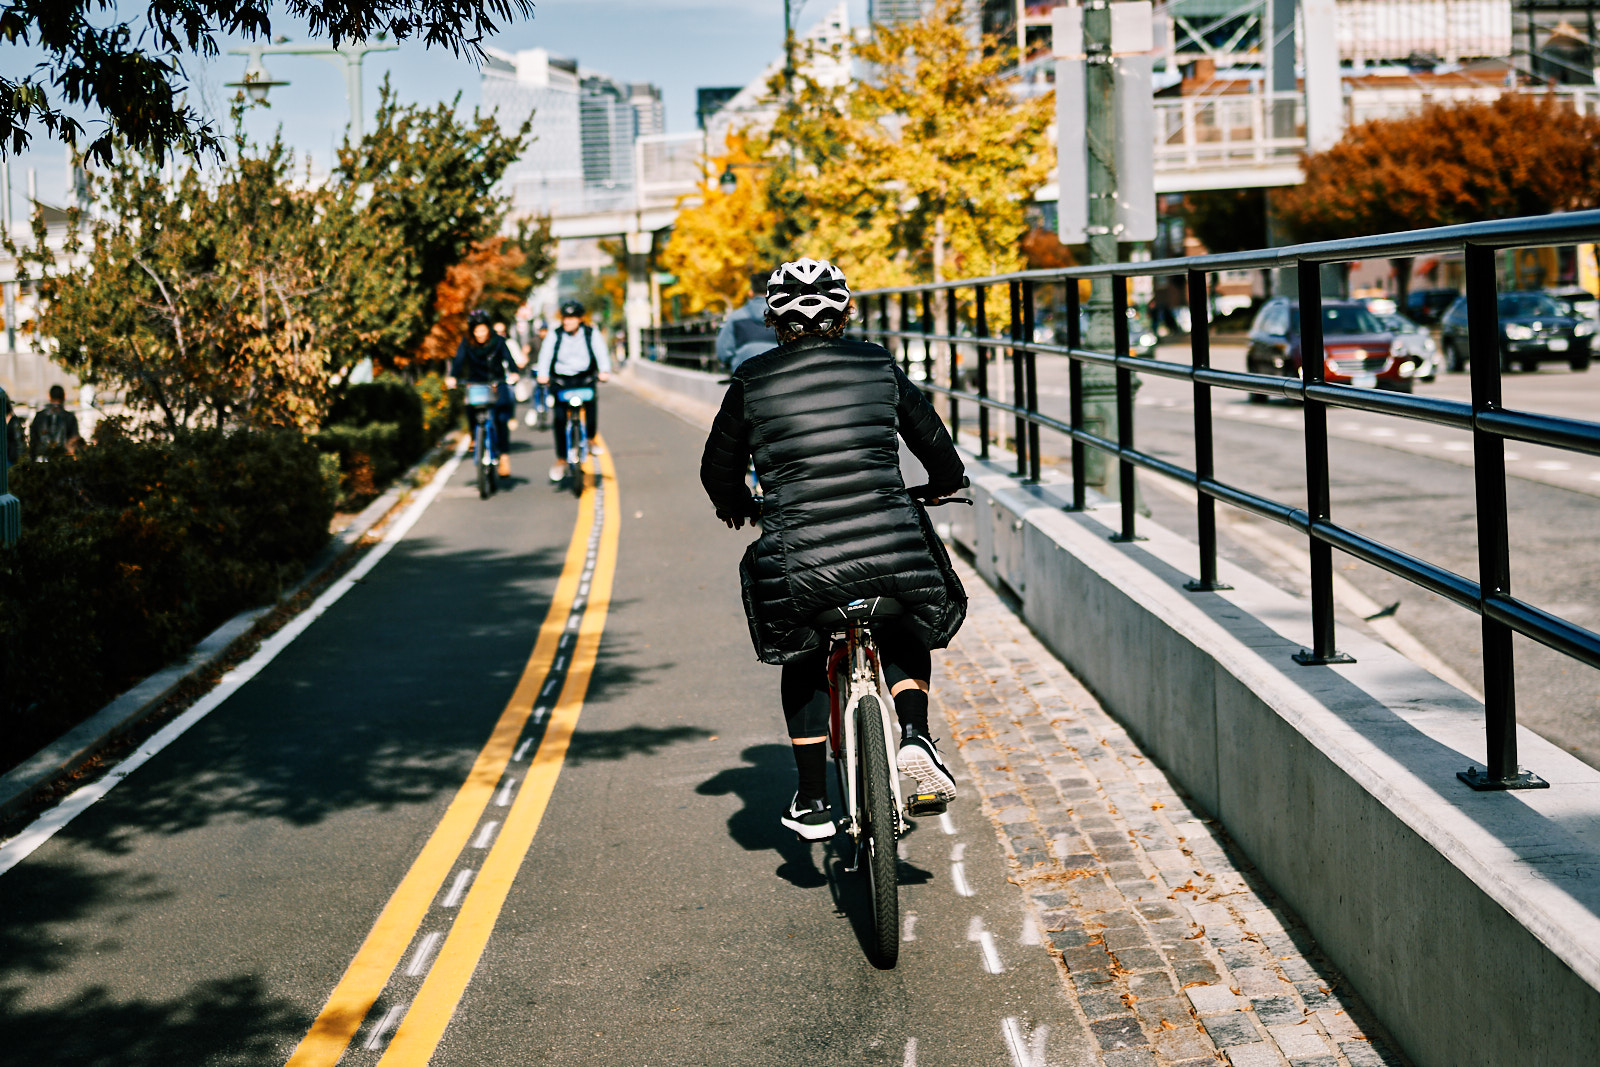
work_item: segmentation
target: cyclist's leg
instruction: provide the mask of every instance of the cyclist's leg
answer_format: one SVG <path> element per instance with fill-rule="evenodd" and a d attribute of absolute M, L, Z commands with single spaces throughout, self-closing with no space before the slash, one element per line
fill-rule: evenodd
<path fill-rule="evenodd" d="M 585 429 L 590 445 L 591 454 L 600 455 L 600 450 L 595 441 L 598 433 L 597 414 L 597 387 L 591 386 L 596 389 L 595 398 L 586 402 L 584 406 Z"/>
<path fill-rule="evenodd" d="M 558 386 L 552 383 L 549 394 L 550 398 L 555 461 L 549 473 L 550 481 L 559 481 L 565 477 L 567 462 L 567 429 L 568 407 L 559 402 Z"/>
<path fill-rule="evenodd" d="M 900 771 L 915 780 L 919 793 L 932 793 L 946 803 L 957 795 L 954 777 L 938 752 L 936 740 L 929 735 L 928 713 L 931 672 L 931 654 L 908 630 L 896 624 L 874 627 L 874 634 L 901 728 L 901 739 L 897 761 Z"/>
<path fill-rule="evenodd" d="M 813 840 L 831 836 L 836 828 L 826 798 L 826 770 L 830 704 L 826 672 L 828 654 L 824 651 L 784 665 L 780 688 L 782 703 L 797 769 L 798 786 L 795 796 L 782 820 L 784 825 Z"/>

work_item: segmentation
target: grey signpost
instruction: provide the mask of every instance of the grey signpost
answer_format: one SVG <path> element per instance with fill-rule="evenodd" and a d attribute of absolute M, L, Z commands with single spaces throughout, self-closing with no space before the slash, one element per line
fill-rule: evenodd
<path fill-rule="evenodd" d="M 282 43 L 250 46 L 231 50 L 231 54 L 250 56 L 250 61 L 241 82 L 229 83 L 230 88 L 243 88 L 257 102 L 265 102 L 269 88 L 289 84 L 271 79 L 263 63 L 263 55 L 293 55 L 318 57 L 343 69 L 350 118 L 348 125 L 351 142 L 359 141 L 363 134 L 362 67 L 365 55 L 371 52 L 396 50 L 398 45 L 382 42 L 374 44 L 348 44 L 335 47 L 315 44 Z"/>

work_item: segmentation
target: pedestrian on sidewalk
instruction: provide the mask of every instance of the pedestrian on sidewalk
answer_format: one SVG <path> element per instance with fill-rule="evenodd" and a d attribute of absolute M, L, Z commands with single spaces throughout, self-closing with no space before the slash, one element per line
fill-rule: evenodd
<path fill-rule="evenodd" d="M 36 414 L 30 429 L 29 449 L 32 459 L 44 458 L 54 451 L 63 450 L 69 454 L 74 454 L 81 443 L 79 428 L 75 415 L 65 409 L 65 390 L 60 384 L 51 385 L 48 393 L 49 403 Z"/>
<path fill-rule="evenodd" d="M 567 435 L 568 408 L 558 401 L 563 391 L 581 388 L 594 388 L 597 382 L 608 381 L 611 369 L 610 357 L 604 338 L 598 335 L 593 325 L 584 321 L 586 310 L 577 300 L 562 304 L 559 328 L 549 332 L 541 347 L 536 370 L 537 384 L 548 386 L 553 407 L 552 423 L 556 461 L 549 471 L 549 481 L 559 483 L 568 476 Z M 599 455 L 602 451 L 595 441 L 598 431 L 596 398 L 584 403 L 584 418 L 592 454 Z"/>
<path fill-rule="evenodd" d="M 966 485 L 963 462 L 937 413 L 882 346 L 843 337 L 854 308 L 843 272 L 828 262 L 805 259 L 782 265 L 769 279 L 767 323 L 777 331 L 781 346 L 747 360 L 734 373 L 704 448 L 700 477 L 720 519 L 736 530 L 747 519 L 760 518 L 762 531 L 741 562 L 741 583 L 752 639 L 761 661 L 782 665 L 781 698 L 797 768 L 799 788 L 780 822 L 806 840 L 826 840 L 836 829 L 825 786 L 830 703 L 827 663 L 829 634 L 816 626 L 818 615 L 862 598 L 887 597 L 901 602 L 904 615 L 874 624 L 873 631 L 902 731 L 897 763 L 900 771 L 946 803 L 956 795 L 955 782 L 928 732 L 931 650 L 946 647 L 965 617 L 967 599 L 947 552 L 902 481 L 898 441 L 901 436 L 928 472 L 931 497 L 947 496 Z M 744 476 L 752 457 L 765 494 L 759 516 Z"/>
<path fill-rule="evenodd" d="M 766 272 L 757 272 L 750 276 L 751 296 L 744 304 L 730 312 L 720 329 L 716 342 L 716 355 L 723 368 L 730 372 L 735 371 L 747 360 L 777 347 L 779 340 L 774 329 L 766 323 L 767 304 L 766 295 L 768 277 Z"/>

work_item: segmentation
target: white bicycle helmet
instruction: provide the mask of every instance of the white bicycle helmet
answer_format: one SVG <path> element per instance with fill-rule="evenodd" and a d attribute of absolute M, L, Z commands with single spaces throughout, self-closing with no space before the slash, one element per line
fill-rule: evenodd
<path fill-rule="evenodd" d="M 851 296 L 843 271 L 826 260 L 802 259 L 784 263 L 769 277 L 766 294 L 767 308 L 773 320 L 791 330 L 826 330 L 841 324 L 847 312 Z"/>

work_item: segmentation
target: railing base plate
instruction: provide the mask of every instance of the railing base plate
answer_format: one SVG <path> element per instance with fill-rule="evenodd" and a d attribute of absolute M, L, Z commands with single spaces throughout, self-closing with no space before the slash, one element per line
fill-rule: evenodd
<path fill-rule="evenodd" d="M 1336 651 L 1328 656 L 1320 656 L 1310 650 L 1303 649 L 1292 656 L 1295 662 L 1303 666 L 1350 664 L 1355 663 L 1357 659 L 1347 654 Z"/>
<path fill-rule="evenodd" d="M 1125 536 L 1118 533 L 1110 535 L 1109 540 L 1115 543 L 1128 543 L 1144 541 L 1149 539 L 1141 535 Z"/>
<path fill-rule="evenodd" d="M 1513 777 L 1501 779 L 1491 778 L 1486 769 L 1470 766 L 1466 771 L 1458 772 L 1457 777 L 1476 791 L 1500 791 L 1550 788 L 1549 783 L 1531 772 L 1520 768 Z"/>
<path fill-rule="evenodd" d="M 1206 583 L 1197 579 L 1184 582 L 1184 589 L 1193 592 L 1206 592 L 1232 590 L 1234 587 L 1226 583 L 1218 582 Z"/>

